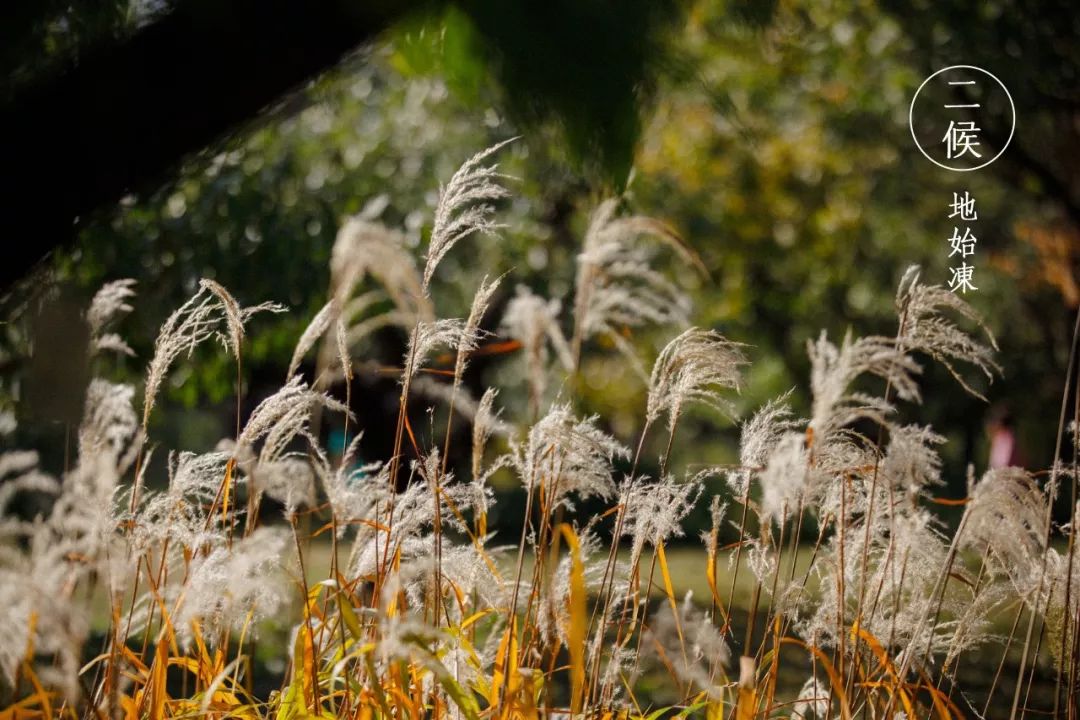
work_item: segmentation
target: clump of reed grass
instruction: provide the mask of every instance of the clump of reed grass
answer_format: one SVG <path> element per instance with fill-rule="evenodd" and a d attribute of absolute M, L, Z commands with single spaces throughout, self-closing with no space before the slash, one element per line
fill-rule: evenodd
<path fill-rule="evenodd" d="M 971 483 L 959 526 L 950 530 L 933 511 L 942 481 L 941 434 L 897 419 L 897 403 L 918 404 L 923 360 L 939 361 L 974 395 L 964 365 L 994 378 L 993 339 L 981 340 L 960 327 L 980 320 L 963 300 L 907 271 L 897 294 L 898 328 L 893 337 L 822 336 L 809 344 L 808 418 L 796 418 L 789 405 L 798 388 L 764 405 L 742 427 L 738 465 L 693 471 L 671 467 L 681 416 L 693 404 L 729 420 L 750 350 L 712 330 L 690 327 L 690 297 L 651 263 L 657 248 L 667 246 L 691 266 L 700 263 L 675 232 L 655 219 L 621 214 L 617 199 L 598 206 L 582 244 L 573 299 L 547 298 L 520 286 L 499 319 L 486 319 L 503 279 L 482 279 L 467 318 L 440 317 L 429 296 L 440 262 L 469 236 L 496 233 L 498 203 L 509 194 L 492 159 L 502 143 L 471 157 L 442 189 L 422 267 L 397 233 L 367 214 L 345 221 L 333 250 L 328 300 L 299 337 L 282 388 L 262 400 L 215 449 L 169 452 L 167 487 L 146 489 L 149 421 L 167 373 L 197 346 L 215 337 L 240 366 L 247 322 L 257 312 L 283 310 L 272 303 L 245 308 L 221 285 L 208 279 L 161 327 L 137 409 L 135 387 L 96 377 L 88 389 L 74 464 L 58 479 L 43 472 L 33 451 L 0 454 L 0 692 L 10 717 L 321 717 L 379 718 L 686 717 L 953 717 L 979 713 L 956 686 L 957 667 L 969 652 L 999 643 L 989 621 L 1010 608 L 1029 622 L 1011 713 L 1033 685 L 1024 665 L 1045 632 L 1058 666 L 1057 702 L 1075 702 L 1078 594 L 1072 523 L 1066 554 L 1050 544 L 1050 508 L 1062 478 L 1076 482 L 1075 469 L 1054 465 L 1047 485 L 1020 468 L 991 471 Z M 399 327 L 404 341 L 394 453 L 377 461 L 357 463 L 363 428 L 351 426 L 352 384 L 373 329 Z M 567 389 L 597 337 L 613 344 L 641 374 L 647 393 L 637 438 L 618 438 Z M 473 356 L 490 345 L 522 353 L 529 416 L 511 419 L 498 405 L 499 388 L 472 399 L 463 382 Z M 700 562 L 710 597 L 677 599 L 666 549 L 693 508 L 707 499 L 712 520 Z M 275 648 L 288 667 L 278 692 L 255 698 L 251 651 L 262 620 L 280 615 L 290 600 L 300 608 L 286 647 Z M 86 312 L 93 352 L 132 353 L 116 329 L 136 298 L 134 282 L 120 279 L 103 287 Z M 488 527 L 496 472 L 519 484 L 526 498 L 517 547 L 496 547 Z M 313 582 L 304 549 L 311 521 L 333 544 L 328 576 Z M 672 339 L 647 366 L 630 332 L 643 325 L 673 326 Z M 55 498 L 49 514 L 26 520 L 6 513 L 18 493 L 43 493 Z M 317 423 L 326 412 L 339 413 L 354 437 L 341 448 L 325 448 Z M 107 598 L 108 628 L 100 653 L 87 646 L 93 597 Z M 778 676 L 795 651 L 805 654 L 811 669 L 798 692 L 783 689 Z M 459 416 L 472 425 L 466 463 L 451 467 L 451 427 Z M 739 572 L 752 573 L 749 620 L 739 627 L 733 605 Z M 433 399 L 430 415 L 445 420 L 420 434 L 411 426 L 409 408 Z M 641 693 L 641 678 L 667 677 L 665 709 Z M 258 508 L 264 495 L 281 502 L 282 522 L 262 524 Z M 808 563 L 799 563 L 799 538 L 812 522 L 819 532 Z M 588 517 L 576 508 L 587 497 L 607 503 L 609 511 Z M 652 479 L 642 469 L 653 440 L 663 447 Z M 450 353 L 449 371 L 427 374 L 438 350 Z M 303 359 L 317 348 L 314 378 L 303 378 Z M 720 535 L 731 526 L 739 541 L 721 548 Z M 1004 701 L 994 687 L 983 711 Z"/>

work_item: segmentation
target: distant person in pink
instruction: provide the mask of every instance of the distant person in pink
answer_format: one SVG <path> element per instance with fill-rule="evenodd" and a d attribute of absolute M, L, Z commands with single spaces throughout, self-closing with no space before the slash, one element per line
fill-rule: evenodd
<path fill-rule="evenodd" d="M 990 437 L 989 464 L 990 469 L 1024 465 L 1018 447 L 1018 441 L 1012 416 L 1007 410 L 1001 409 L 991 415 L 988 425 L 988 430 Z"/>

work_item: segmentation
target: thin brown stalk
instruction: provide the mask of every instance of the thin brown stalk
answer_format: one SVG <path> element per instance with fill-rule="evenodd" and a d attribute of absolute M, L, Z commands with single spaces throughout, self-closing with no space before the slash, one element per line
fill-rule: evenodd
<path fill-rule="evenodd" d="M 639 558 L 635 558 L 633 565 L 630 570 L 629 585 L 635 589 L 633 593 L 628 592 L 624 600 L 622 611 L 619 616 L 616 634 L 616 647 L 622 638 L 627 616 L 632 603 L 635 610 L 635 618 L 637 609 L 640 576 L 639 569 Z M 672 421 L 669 428 L 669 434 L 665 450 L 661 457 L 659 474 L 661 479 L 666 477 L 669 459 L 672 448 L 678 421 L 677 415 Z M 654 574 L 657 561 L 657 551 L 653 548 L 649 579 L 645 592 L 646 602 L 651 591 Z M 629 489 L 621 509 L 620 516 L 625 517 L 626 508 L 625 504 L 629 499 Z M 612 547 L 617 548 L 622 528 L 613 539 Z M 632 626 L 626 634 L 627 639 L 633 635 Z M 679 619 L 676 614 L 675 621 L 678 626 Z M 682 650 L 685 659 L 685 646 Z"/>
<path fill-rule="evenodd" d="M 1026 715 L 1030 699 L 1032 686 L 1034 685 L 1037 668 L 1037 663 L 1033 661 L 1031 666 L 1026 685 L 1025 695 L 1021 711 L 1021 719 Z M 1046 633 L 1047 624 L 1044 618 L 1040 623 L 1040 627 L 1033 655 L 1034 658 L 1038 658 L 1042 647 L 1042 643 Z M 1053 588 L 1049 594 L 1053 596 Z"/>
<path fill-rule="evenodd" d="M 300 575 L 300 581 L 303 594 L 304 611 L 304 617 L 308 632 L 313 644 L 315 636 L 308 606 L 309 591 L 306 574 L 302 545 L 298 534 L 294 517 L 290 517 L 290 523 L 297 553 Z M 312 709 L 316 714 L 320 713 L 321 702 L 319 692 L 319 684 L 316 677 L 312 683 Z M 304 667 L 297 668 L 293 667 L 293 673 L 304 673 Z"/>
<path fill-rule="evenodd" d="M 410 369 L 415 361 L 416 343 L 410 342 L 409 353 L 402 376 L 402 388 L 399 400 L 398 415 L 396 423 L 394 445 L 388 481 L 390 488 L 390 498 L 387 513 L 387 536 L 383 559 L 376 572 L 376 592 L 378 592 L 387 571 L 389 562 L 394 510 L 394 499 L 397 487 L 397 479 L 400 463 L 405 429 L 408 398 L 411 381 Z M 416 320 L 410 337 L 416 338 L 420 325 L 419 316 Z M 375 522 L 378 523 L 380 518 L 379 505 L 376 504 Z M 378 532 L 375 538 L 376 557 L 378 553 Z"/>
<path fill-rule="evenodd" d="M 597 599 L 587 627 L 586 638 L 592 638 L 596 619 L 599 613 L 601 627 L 595 631 L 603 634 L 606 630 L 606 620 L 614 590 L 614 574 L 620 537 L 624 524 L 626 508 L 629 501 L 629 495 L 637 478 L 637 468 L 647 434 L 651 424 L 646 420 L 639 437 L 634 456 L 629 477 L 617 510 L 611 545 L 605 565 L 605 569 L 598 592 Z M 592 675 L 589 681 L 589 690 L 586 696 L 586 706 L 593 699 L 598 687 L 600 672 L 600 652 L 593 659 Z"/>
<path fill-rule="evenodd" d="M 1078 344 L 1080 340 L 1080 310 L 1078 310 L 1074 327 L 1059 418 L 1051 476 L 1048 487 L 1056 488 L 1061 448 L 1065 430 L 1065 422 L 1068 403 L 1070 379 L 1073 378 Z M 1039 612 L 1039 598 L 1043 592 L 1046 570 L 1046 554 L 1044 554 L 1040 567 L 1039 580 L 1031 615 L 1030 614 L 1010 715 L 1010 720 L 1015 720 L 1018 708 L 1026 665 L 1030 650 L 1036 616 Z M 1048 500 L 1042 537 L 1049 543 L 1052 526 L 1052 516 L 1053 502 Z"/>
<path fill-rule="evenodd" d="M 508 632 L 514 632 L 514 621 L 516 616 L 521 579 L 523 570 L 524 554 L 528 528 L 531 523 L 535 478 L 534 472 L 531 468 L 527 489 L 526 505 L 517 554 L 514 585 L 509 612 L 507 617 L 508 627 Z M 503 659 L 505 669 L 510 667 L 510 654 L 512 650 L 513 642 L 507 642 L 506 654 Z M 505 693 L 509 683 L 505 682 L 501 688 L 499 702 L 501 707 L 505 702 Z"/>
<path fill-rule="evenodd" d="M 736 546 L 736 552 L 734 560 L 734 568 L 727 601 L 727 606 L 725 609 L 725 616 L 730 623 L 732 605 L 736 587 L 740 564 L 743 543 L 742 540 L 746 535 L 745 531 L 749 505 L 750 482 L 747 482 L 747 486 L 742 501 L 742 510 L 739 533 L 740 542 Z M 724 627 L 724 632 L 727 632 L 728 628 Z"/>
<path fill-rule="evenodd" d="M 769 635 L 767 631 L 770 625 L 774 610 L 779 614 L 779 606 L 775 605 L 779 580 L 786 528 L 787 508 L 785 503 L 781 516 L 779 539 L 776 544 L 777 554 L 775 566 L 771 585 L 769 603 L 765 614 L 766 622 L 765 629 L 759 646 L 755 653 L 756 663 L 760 664 Z M 780 647 L 774 641 L 774 649 L 778 652 Z M 771 531 L 767 536 L 763 531 L 763 538 L 771 538 Z M 749 649 L 750 645 L 748 643 L 745 648 Z"/>
<path fill-rule="evenodd" d="M 1078 519 L 1076 509 L 1078 499 L 1077 474 L 1080 469 L 1080 458 L 1078 458 L 1078 444 L 1074 437 L 1072 451 L 1071 496 L 1070 511 L 1070 531 L 1068 537 L 1067 561 L 1062 632 L 1059 653 L 1060 660 L 1056 676 L 1054 702 L 1054 715 L 1057 716 L 1060 700 L 1063 670 L 1066 665 L 1066 645 L 1072 627 L 1073 642 L 1076 642 L 1076 627 L 1072 625 L 1072 614 L 1070 610 L 1072 603 L 1072 578 L 1076 548 L 1075 538 Z M 1074 421 L 1080 421 L 1080 387 L 1074 391 L 1074 404 L 1073 413 Z M 1070 663 L 1070 677 L 1074 674 Z"/>
<path fill-rule="evenodd" d="M 987 699 L 982 712 L 982 716 L 986 717 L 990 706 L 994 696 L 995 691 L 1005 666 L 1010 648 L 1015 637 L 1024 609 L 1025 605 L 1023 601 L 1019 600 L 1017 604 L 1017 612 L 1013 622 L 995 674 L 987 694 Z"/>

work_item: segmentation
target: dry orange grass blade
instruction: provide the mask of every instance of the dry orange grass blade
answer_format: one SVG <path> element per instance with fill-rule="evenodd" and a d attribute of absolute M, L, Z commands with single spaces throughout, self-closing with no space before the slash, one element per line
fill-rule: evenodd
<path fill-rule="evenodd" d="M 33 694 L 27 699 L 32 701 L 29 705 L 40 704 L 42 708 L 42 717 L 48 718 L 53 716 L 52 699 L 53 693 L 46 690 L 29 662 L 24 662 L 22 666 L 23 671 L 34 690 Z M 16 710 L 12 716 L 16 720 L 22 717 L 22 710 Z"/>
<path fill-rule="evenodd" d="M 517 669 L 518 646 L 517 637 L 517 625 L 516 618 L 510 618 L 510 622 L 503 634 L 499 644 L 495 663 L 489 700 L 496 708 L 509 703 L 515 689 L 515 682 L 519 676 Z"/>
<path fill-rule="evenodd" d="M 167 679 L 168 655 L 168 645 L 164 642 L 159 642 L 156 647 L 154 660 L 151 667 L 150 688 L 150 704 L 149 709 L 151 720 L 162 720 L 165 716 L 168 697 L 166 685 Z"/>
<path fill-rule="evenodd" d="M 759 698 L 757 688 L 755 661 L 754 657 L 742 656 L 740 660 L 740 676 L 738 684 L 735 720 L 752 720 L 756 717 Z"/>
<path fill-rule="evenodd" d="M 706 579 L 714 607 L 720 612 L 724 627 L 728 627 L 730 623 L 729 617 L 725 609 L 725 604 L 720 595 L 717 584 L 716 565 L 718 558 L 718 528 L 713 528 L 710 532 L 707 547 L 707 556 Z"/>
<path fill-rule="evenodd" d="M 226 464 L 225 475 L 223 481 L 223 492 L 221 508 L 221 519 L 223 526 L 229 526 L 229 512 L 231 496 L 233 475 L 235 463 L 235 458 L 230 458 Z"/>
<path fill-rule="evenodd" d="M 0 711 L 0 720 L 35 720 L 39 718 L 53 718 L 53 713 L 50 700 L 51 693 L 40 689 L 40 684 L 35 675 L 31 681 L 35 689 L 34 693 L 14 703 Z"/>
<path fill-rule="evenodd" d="M 827 654 L 816 647 L 808 644 L 797 638 L 785 637 L 780 640 L 781 645 L 786 644 L 794 644 L 807 650 L 826 672 L 833 694 L 836 698 L 841 716 L 845 720 L 852 720 L 851 711 L 843 681 L 840 675 Z"/>
<path fill-rule="evenodd" d="M 46 690 L 40 681 L 33 667 L 35 630 L 37 626 L 38 616 L 37 612 L 31 612 L 29 620 L 29 629 L 26 646 L 23 656 L 24 660 L 18 664 L 15 684 L 17 688 L 20 674 L 24 675 L 31 685 L 34 692 L 22 701 L 15 703 L 0 714 L 0 718 L 8 718 L 8 712 L 13 720 L 18 720 L 23 717 L 32 717 L 35 711 L 27 709 L 39 704 L 42 708 L 40 712 L 42 717 L 51 717 L 53 713 L 51 701 L 52 694 Z"/>
<path fill-rule="evenodd" d="M 926 691 L 930 695 L 934 715 L 941 720 L 952 720 L 952 718 L 964 718 L 964 713 L 956 705 L 950 697 L 937 688 L 936 684 L 922 671 L 919 672 L 922 682 L 919 688 Z"/>
<path fill-rule="evenodd" d="M 910 697 L 904 688 L 895 668 L 884 648 L 876 638 L 856 621 L 851 627 L 852 648 L 853 652 L 857 652 L 856 641 L 860 640 L 866 644 L 877 661 L 880 669 L 889 677 L 889 681 L 879 684 L 891 696 L 895 693 L 898 697 L 907 717 L 915 717 L 914 711 Z"/>
<path fill-rule="evenodd" d="M 656 544 L 656 551 L 663 582 L 666 597 L 672 611 L 684 662 L 686 662 L 686 645 L 680 618 L 680 614 L 674 592 L 663 541 Z"/>
<path fill-rule="evenodd" d="M 580 544 L 577 535 L 571 526 L 564 523 L 559 528 L 569 548 L 571 559 L 571 582 L 569 599 L 570 611 L 570 624 L 569 641 L 571 681 L 572 692 L 571 697 L 571 712 L 580 713 L 583 707 L 585 684 L 585 665 L 584 652 L 587 626 L 587 598 L 584 575 L 584 568 L 581 557 Z"/>

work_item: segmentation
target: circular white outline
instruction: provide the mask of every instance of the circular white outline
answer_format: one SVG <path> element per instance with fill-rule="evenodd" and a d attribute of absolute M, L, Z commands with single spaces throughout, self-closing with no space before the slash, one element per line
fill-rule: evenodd
<path fill-rule="evenodd" d="M 933 73 L 924 80 L 914 94 L 909 109 L 909 129 L 916 146 L 925 157 L 936 165 L 944 169 L 957 172 L 968 172 L 984 168 L 1000 157 L 1010 144 L 1015 131 L 1016 121 L 1016 112 L 1014 102 L 1006 86 L 997 76 L 981 67 L 969 65 L 953 65 L 941 69 Z M 1003 147 L 993 158 L 978 166 L 966 168 L 957 168 L 946 165 L 934 159 L 924 150 L 916 136 L 913 123 L 913 116 L 914 106 L 919 94 L 928 82 L 941 73 L 957 69 L 965 69 L 979 71 L 989 76 L 1000 85 L 1004 91 L 1009 102 L 1012 113 L 1012 125 L 1007 139 Z"/>

